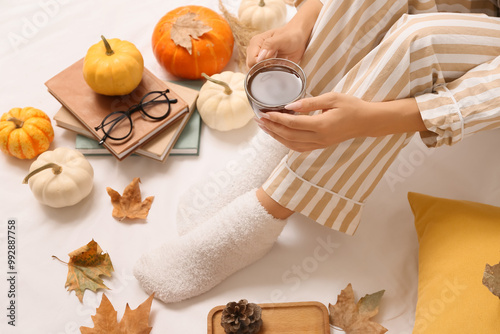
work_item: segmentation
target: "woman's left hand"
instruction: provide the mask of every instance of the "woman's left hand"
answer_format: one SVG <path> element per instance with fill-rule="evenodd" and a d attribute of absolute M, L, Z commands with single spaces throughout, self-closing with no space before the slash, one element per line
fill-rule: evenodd
<path fill-rule="evenodd" d="M 315 97 L 305 98 L 286 106 L 287 109 L 294 111 L 298 114 L 289 114 L 277 112 L 263 113 L 261 118 L 255 120 L 263 130 L 289 148 L 296 151 L 301 152 L 324 148 L 358 136 L 362 133 L 363 118 L 361 115 L 370 107 L 370 103 L 346 94 L 331 92 Z M 317 110 L 322 110 L 318 115 L 301 115 L 298 113 L 308 113 Z"/>

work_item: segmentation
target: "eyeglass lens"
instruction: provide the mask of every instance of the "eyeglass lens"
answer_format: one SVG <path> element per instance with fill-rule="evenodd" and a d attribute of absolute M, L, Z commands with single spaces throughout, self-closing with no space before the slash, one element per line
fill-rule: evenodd
<path fill-rule="evenodd" d="M 176 103 L 176 100 L 169 100 L 165 92 L 151 92 L 144 96 L 141 102 L 140 106 L 143 113 L 147 116 L 153 119 L 161 119 L 167 116 L 170 110 L 170 103 Z"/>
<path fill-rule="evenodd" d="M 125 138 L 131 133 L 132 129 L 132 121 L 130 117 L 125 114 L 120 112 L 110 114 L 106 117 L 102 124 L 102 129 L 105 134 L 112 139 L 120 140 Z"/>

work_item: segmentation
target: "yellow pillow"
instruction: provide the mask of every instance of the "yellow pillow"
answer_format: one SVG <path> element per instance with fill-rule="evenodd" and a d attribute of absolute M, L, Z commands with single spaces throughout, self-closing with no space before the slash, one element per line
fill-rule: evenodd
<path fill-rule="evenodd" d="M 481 282 L 486 262 L 491 265 L 500 262 L 500 208 L 479 203 L 438 198 L 410 192 L 408 197 L 415 219 L 415 225 L 419 240 L 418 297 L 413 334 L 434 334 L 463 333 L 486 334 L 500 333 L 500 299 L 492 294 Z"/>

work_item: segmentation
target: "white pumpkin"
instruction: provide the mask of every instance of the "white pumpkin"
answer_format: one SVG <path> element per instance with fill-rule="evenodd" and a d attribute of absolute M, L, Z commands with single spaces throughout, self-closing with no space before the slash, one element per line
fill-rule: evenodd
<path fill-rule="evenodd" d="M 240 128 L 246 125 L 254 116 L 253 110 L 248 100 L 244 87 L 245 74 L 239 72 L 226 71 L 216 74 L 209 77 L 205 74 L 201 74 L 208 80 L 201 87 L 197 101 L 197 108 L 200 115 L 205 124 L 211 128 L 221 131 L 227 131 Z"/>
<path fill-rule="evenodd" d="M 29 170 L 30 172 L 23 181 L 23 183 L 28 183 L 36 199 L 43 204 L 56 208 L 64 207 L 74 205 L 90 194 L 93 187 L 93 178 L 94 174 L 93 169 L 82 153 L 69 148 L 61 147 L 51 151 L 47 151 L 41 154 L 31 165 Z"/>
<path fill-rule="evenodd" d="M 287 10 L 285 2 L 282 0 L 242 0 L 238 9 L 238 15 L 239 19 L 242 23 L 260 31 L 265 31 L 282 26 L 286 20 Z"/>

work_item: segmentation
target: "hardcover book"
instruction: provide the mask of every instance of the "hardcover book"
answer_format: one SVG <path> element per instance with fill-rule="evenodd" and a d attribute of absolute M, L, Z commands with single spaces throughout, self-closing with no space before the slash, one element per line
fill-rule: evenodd
<path fill-rule="evenodd" d="M 160 161 L 165 162 L 168 155 L 197 155 L 199 152 L 199 148 L 201 125 L 201 120 L 199 115 L 196 110 L 196 103 L 199 87 L 191 82 L 180 81 L 179 83 L 168 82 L 170 88 L 176 91 L 180 97 L 189 104 L 189 112 L 160 132 L 156 136 L 146 143 L 135 150 L 134 154 L 140 155 Z M 53 118 L 57 126 L 74 132 L 78 134 L 75 141 L 75 148 L 84 154 L 95 155 L 102 155 L 111 154 L 107 149 L 101 146 L 95 138 L 79 120 L 63 106 L 62 106 Z"/>
<path fill-rule="evenodd" d="M 173 124 L 162 132 L 159 136 L 172 137 L 172 139 L 169 144 L 174 146 L 164 151 L 170 156 L 175 155 L 199 155 L 200 131 L 201 119 L 198 113 L 194 112 L 190 118 L 176 141 L 172 140 L 174 136 L 170 136 L 169 132 L 177 131 L 177 124 Z M 110 152 L 105 148 L 98 144 L 97 140 L 91 138 L 87 135 L 77 134 L 75 140 L 75 148 L 83 154 L 88 155 L 110 155 Z M 161 156 L 152 152 L 146 147 L 151 143 L 147 143 L 142 147 L 138 148 L 134 153 L 135 154 L 152 158 L 163 162 L 167 159 L 160 159 Z M 179 119 L 176 123 L 181 121 Z"/>
<path fill-rule="evenodd" d="M 140 111 L 132 114 L 133 130 L 127 140 L 117 142 L 108 138 L 103 144 L 114 156 L 120 160 L 131 154 L 136 149 L 189 111 L 188 104 L 179 96 L 175 90 L 170 88 L 168 84 L 158 78 L 145 68 L 142 80 L 138 87 L 128 95 L 120 96 L 107 96 L 95 93 L 87 84 L 83 77 L 83 58 L 56 75 L 45 83 L 50 93 L 70 112 L 75 116 L 96 139 L 102 138 L 104 132 L 95 129 L 109 113 L 116 111 L 125 111 L 131 106 L 139 103 L 143 96 L 152 91 L 163 91 L 170 89 L 167 95 L 170 99 L 177 99 L 177 103 L 171 103 L 170 115 L 161 121 L 149 121 L 141 117 Z M 155 105 L 150 108 L 164 108 L 164 105 Z"/>

